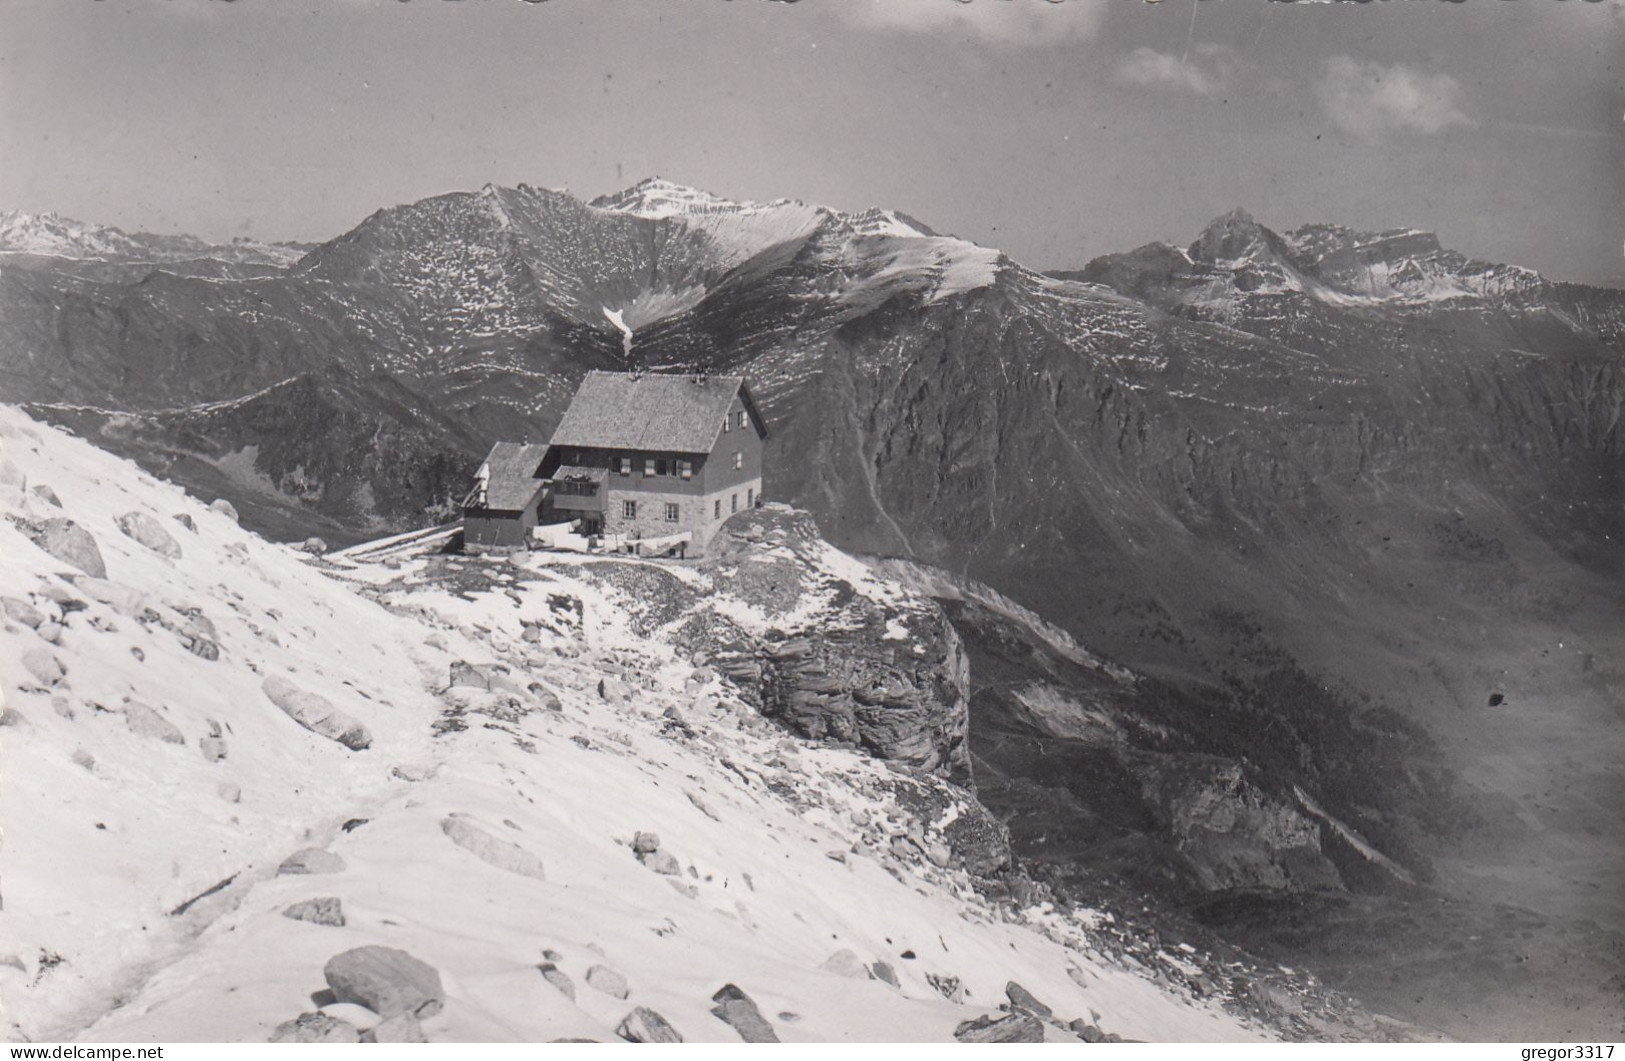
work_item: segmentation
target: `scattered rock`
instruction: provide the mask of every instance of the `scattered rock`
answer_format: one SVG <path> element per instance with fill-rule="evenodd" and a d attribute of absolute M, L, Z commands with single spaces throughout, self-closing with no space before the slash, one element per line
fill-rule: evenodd
<path fill-rule="evenodd" d="M 424 1017 L 431 1016 L 442 1009 L 444 993 L 439 974 L 433 967 L 402 950 L 376 945 L 369 945 L 346 951 L 331 958 L 324 967 L 324 976 L 337 1001 L 361 1004 L 386 1019 L 404 1013 Z"/>
<path fill-rule="evenodd" d="M 600 698 L 613 705 L 619 706 L 624 705 L 629 701 L 631 694 L 631 689 L 626 683 L 614 678 L 600 678 L 597 689 Z"/>
<path fill-rule="evenodd" d="M 191 532 L 196 533 L 197 529 L 194 519 L 188 513 L 178 513 L 173 516 L 174 520 Z"/>
<path fill-rule="evenodd" d="M 130 651 L 131 656 L 138 662 L 144 662 L 145 658 L 145 653 L 139 646 L 131 646 Z"/>
<path fill-rule="evenodd" d="M 239 517 L 236 509 L 228 500 L 221 498 L 212 502 L 209 507 L 213 511 L 223 515 L 230 519 L 234 523 L 238 522 Z"/>
<path fill-rule="evenodd" d="M 851 949 L 843 948 L 830 955 L 820 967 L 823 970 L 844 977 L 856 979 L 869 979 L 870 973 L 859 956 Z"/>
<path fill-rule="evenodd" d="M 283 916 L 320 925 L 334 927 L 343 927 L 346 923 L 340 898 L 334 897 L 318 897 L 296 903 L 284 909 Z"/>
<path fill-rule="evenodd" d="M 640 831 L 635 834 L 632 844 L 632 848 L 635 854 L 640 855 L 649 854 L 659 850 L 660 846 L 660 839 L 658 833 Z"/>
<path fill-rule="evenodd" d="M 1043 1041 L 1043 1025 L 1035 1016 L 1023 1013 L 1014 1013 L 998 1019 L 986 1015 L 962 1023 L 955 1029 L 954 1038 L 960 1042 L 975 1043 L 1034 1043 Z"/>
<path fill-rule="evenodd" d="M 241 799 L 241 789 L 238 784 L 230 782 L 221 782 L 217 787 L 217 793 L 221 798 L 230 803 L 239 803 Z M 295 870 L 289 872 L 310 872 L 307 870 Z"/>
<path fill-rule="evenodd" d="M 402 1013 L 385 1020 L 361 1034 L 361 1041 L 368 1043 L 423 1043 L 427 1041 L 425 1037 L 418 1017 L 411 1013 Z"/>
<path fill-rule="evenodd" d="M 655 1011 L 641 1006 L 635 1008 L 618 1026 L 617 1033 L 621 1038 L 634 1043 L 680 1043 L 684 1041 L 681 1035 L 665 1018 Z"/>
<path fill-rule="evenodd" d="M 324 697 L 298 688 L 281 676 L 273 676 L 266 679 L 262 686 L 263 691 L 275 705 L 306 729 L 358 751 L 370 746 L 370 734 L 364 725 L 342 712 Z"/>
<path fill-rule="evenodd" d="M 194 637 L 187 642 L 187 649 L 194 655 L 206 660 L 213 661 L 218 660 L 220 653 L 219 645 L 214 641 L 200 637 Z"/>
<path fill-rule="evenodd" d="M 105 578 L 106 568 L 95 539 L 89 532 L 70 519 L 60 517 L 27 524 L 20 527 L 35 545 L 54 558 L 94 577 Z"/>
<path fill-rule="evenodd" d="M 66 670 L 59 660 L 45 649 L 33 648 L 24 652 L 21 662 L 27 671 L 39 682 L 47 687 L 54 686 L 65 678 Z"/>
<path fill-rule="evenodd" d="M 150 706 L 138 701 L 131 700 L 123 708 L 127 727 L 138 735 L 173 744 L 184 744 L 185 740 L 180 730 Z"/>
<path fill-rule="evenodd" d="M 25 716 L 11 707 L 0 709 L 0 727 L 7 727 L 28 728 L 29 724 Z"/>
<path fill-rule="evenodd" d="M 1107 1041 L 1107 1036 L 1098 1026 L 1088 1023 L 1080 1018 L 1069 1022 L 1068 1028 L 1076 1034 L 1079 1038 L 1088 1043 L 1102 1043 Z"/>
<path fill-rule="evenodd" d="M 268 1041 L 272 1043 L 355 1043 L 361 1041 L 360 1035 L 353 1025 L 318 1012 L 308 1012 L 278 1026 Z"/>
<path fill-rule="evenodd" d="M 56 714 L 63 718 L 72 721 L 75 717 L 75 712 L 71 701 L 62 695 L 52 695 L 51 700 L 51 705 Z"/>
<path fill-rule="evenodd" d="M 226 758 L 227 752 L 226 743 L 222 737 L 201 737 L 199 743 L 200 749 L 205 759 L 211 762 L 217 762 Z"/>
<path fill-rule="evenodd" d="M 32 487 L 32 492 L 39 498 L 54 507 L 63 508 L 62 503 L 57 495 L 52 488 L 44 484 L 39 484 Z"/>
<path fill-rule="evenodd" d="M 283 861 L 278 868 L 278 875 L 328 874 L 344 872 L 346 864 L 342 857 L 325 849 L 312 847 L 295 852 Z"/>
<path fill-rule="evenodd" d="M 77 765 L 87 770 L 93 770 L 95 765 L 95 759 L 89 752 L 82 748 L 76 748 L 71 757 L 72 761 Z"/>
<path fill-rule="evenodd" d="M 576 997 L 575 987 L 571 978 L 551 960 L 538 965 L 538 969 L 545 980 L 573 1002 Z"/>
<path fill-rule="evenodd" d="M 466 818 L 447 818 L 442 821 L 442 830 L 453 842 L 494 867 L 539 880 L 546 880 L 543 863 L 536 855 L 514 843 L 494 837 Z"/>
<path fill-rule="evenodd" d="M 172 559 L 180 559 L 183 553 L 178 543 L 159 522 L 147 514 L 133 510 L 117 518 L 116 524 L 124 534 L 150 550 Z"/>
<path fill-rule="evenodd" d="M 599 964 L 591 967 L 586 974 L 586 982 L 597 991 L 621 999 L 628 998 L 630 991 L 626 978 L 619 972 L 605 965 Z"/>
<path fill-rule="evenodd" d="M 1028 1013 L 1045 1020 L 1051 1019 L 1053 1011 L 1019 983 L 1012 980 L 1006 983 L 1005 991 L 1011 1011 Z"/>
<path fill-rule="evenodd" d="M 894 968 L 886 961 L 876 961 L 870 968 L 870 973 L 874 978 L 886 983 L 895 988 L 901 989 L 901 985 Z"/>
<path fill-rule="evenodd" d="M 0 597 L 0 607 L 7 618 L 32 628 L 39 628 L 48 621 L 47 616 L 31 604 L 18 597 Z"/>
<path fill-rule="evenodd" d="M 300 549 L 304 552 L 314 556 L 320 556 L 325 554 L 328 550 L 328 544 L 320 537 L 313 536 L 308 538 L 301 544 Z"/>
<path fill-rule="evenodd" d="M 754 1001 L 739 987 L 731 983 L 723 987 L 713 995 L 713 1002 L 718 1003 L 711 1010 L 712 1014 L 735 1029 L 743 1041 L 749 1043 L 776 1043 L 780 1041 L 772 1026 L 762 1015 Z"/>
<path fill-rule="evenodd" d="M 926 980 L 938 993 L 951 1002 L 958 1004 L 964 1004 L 965 991 L 961 980 L 955 976 L 926 973 Z"/>
<path fill-rule="evenodd" d="M 64 631 L 64 626 L 51 620 L 37 627 L 37 634 L 49 644 L 59 644 Z"/>

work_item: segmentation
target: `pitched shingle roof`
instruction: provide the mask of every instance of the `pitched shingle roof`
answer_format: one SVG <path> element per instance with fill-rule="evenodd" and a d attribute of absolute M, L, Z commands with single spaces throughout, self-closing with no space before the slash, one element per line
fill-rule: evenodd
<path fill-rule="evenodd" d="M 485 485 L 485 502 L 480 506 L 478 497 L 480 485 L 477 480 L 464 505 L 502 511 L 522 511 L 542 488 L 543 482 L 536 475 L 549 448 L 546 444 L 498 442 L 493 447 L 480 470 L 488 476 Z"/>
<path fill-rule="evenodd" d="M 766 432 L 741 376 L 696 377 L 691 375 L 592 371 L 583 380 L 550 442 L 555 447 L 607 448 L 658 452 L 707 453 L 712 449 L 735 395 L 741 393 L 759 430 Z"/>

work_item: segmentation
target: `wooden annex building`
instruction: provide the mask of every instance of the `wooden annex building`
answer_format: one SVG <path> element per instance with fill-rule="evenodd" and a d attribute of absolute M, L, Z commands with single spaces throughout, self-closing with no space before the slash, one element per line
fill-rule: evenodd
<path fill-rule="evenodd" d="M 742 377 L 593 371 L 583 380 L 547 446 L 497 443 L 465 505 L 465 545 L 475 548 L 517 548 L 530 544 L 537 526 L 569 525 L 575 532 L 611 547 L 647 539 L 684 538 L 686 553 L 701 554 L 723 521 L 762 500 L 766 426 Z"/>

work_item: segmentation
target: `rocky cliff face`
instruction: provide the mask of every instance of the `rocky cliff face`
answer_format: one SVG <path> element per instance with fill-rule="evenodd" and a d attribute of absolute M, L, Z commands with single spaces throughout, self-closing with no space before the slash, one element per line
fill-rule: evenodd
<path fill-rule="evenodd" d="M 685 618 L 677 636 L 693 651 L 696 661 L 717 668 L 769 717 L 802 736 L 859 746 L 880 757 L 965 783 L 971 780 L 967 747 L 968 662 L 957 634 L 936 602 L 907 593 L 861 566 L 842 564 L 823 541 L 810 515 L 772 504 L 736 517 L 725 525 L 718 555 L 702 566 L 721 595 L 747 606 L 713 605 Z"/>

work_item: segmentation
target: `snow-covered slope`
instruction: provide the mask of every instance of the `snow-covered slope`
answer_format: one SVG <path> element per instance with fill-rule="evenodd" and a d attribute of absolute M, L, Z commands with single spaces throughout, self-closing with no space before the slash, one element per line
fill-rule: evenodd
<path fill-rule="evenodd" d="M 321 1001 L 328 959 L 366 944 L 400 948 L 439 971 L 443 1009 L 425 1008 L 421 1031 L 432 1040 L 610 1038 L 635 1006 L 658 1011 L 688 1040 L 737 1041 L 739 1033 L 712 1014 L 714 992 L 735 983 L 783 1040 L 950 1040 L 962 1022 L 998 1011 L 1013 980 L 1055 1010 L 1128 1038 L 1234 1040 L 1265 1035 L 1232 1015 L 1117 966 L 1090 945 L 1090 916 L 989 901 L 938 847 L 943 828 L 970 809 L 956 788 L 840 749 L 788 738 L 665 638 L 672 600 L 577 561 L 476 562 L 418 555 L 372 563 L 314 561 L 241 530 L 232 519 L 79 440 L 0 407 L 0 672 L 4 678 L 0 981 L 10 1036 L 38 1040 L 262 1040 Z M 895 604 L 907 592 L 840 554 L 817 552 L 818 577 Z M 714 590 L 723 573 L 618 562 L 651 583 Z M 108 577 L 95 579 L 67 564 L 65 518 L 93 537 Z M 379 1020 L 354 1002 L 323 1006 L 345 1035 Z M 748 628 L 774 618 L 736 602 L 712 607 Z M 321 918 L 301 921 L 284 911 L 320 898 Z M 277 873 L 301 849 L 306 867 L 328 872 Z M 634 854 L 638 832 L 658 833 L 657 849 Z M 314 715 L 288 688 L 326 701 Z M 272 699 L 306 710 L 304 729 Z"/>

